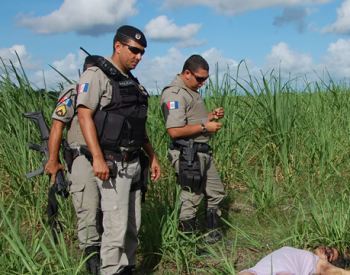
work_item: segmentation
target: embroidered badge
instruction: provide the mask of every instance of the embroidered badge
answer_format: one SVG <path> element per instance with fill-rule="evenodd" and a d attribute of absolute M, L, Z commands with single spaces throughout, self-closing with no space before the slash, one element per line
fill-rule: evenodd
<path fill-rule="evenodd" d="M 87 92 L 88 91 L 89 83 L 85 83 L 80 85 L 79 86 L 78 92 L 79 94 L 83 92 Z"/>
<path fill-rule="evenodd" d="M 168 110 L 177 109 L 178 109 L 178 102 L 176 101 L 174 102 L 167 102 L 167 104 Z"/>
<path fill-rule="evenodd" d="M 141 39 L 141 34 L 140 33 L 136 33 L 135 37 L 137 40 Z"/>
<path fill-rule="evenodd" d="M 62 117 L 64 117 L 67 112 L 66 109 L 65 105 L 61 105 L 61 106 L 57 108 L 56 112 L 55 112 L 57 116 Z"/>

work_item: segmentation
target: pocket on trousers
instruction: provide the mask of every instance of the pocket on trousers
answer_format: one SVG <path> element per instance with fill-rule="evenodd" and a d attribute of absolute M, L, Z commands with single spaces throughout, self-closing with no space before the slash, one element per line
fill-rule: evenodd
<path fill-rule="evenodd" d="M 70 188 L 70 192 L 72 197 L 72 201 L 75 209 L 77 213 L 81 212 L 82 210 L 82 206 L 84 198 L 84 192 L 85 186 L 82 184 L 74 185 L 73 183 Z"/>
<path fill-rule="evenodd" d="M 102 211 L 105 212 L 109 212 L 116 211 L 118 208 L 118 202 L 116 201 L 102 201 L 101 203 Z"/>
<path fill-rule="evenodd" d="M 175 169 L 177 172 L 179 168 L 178 163 L 180 152 L 177 150 L 169 150 L 168 153 L 168 158 L 171 163 L 171 164 Z"/>

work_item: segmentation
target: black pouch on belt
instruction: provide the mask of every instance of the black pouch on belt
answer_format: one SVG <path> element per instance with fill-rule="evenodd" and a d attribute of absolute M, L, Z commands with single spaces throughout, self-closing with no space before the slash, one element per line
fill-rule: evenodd
<path fill-rule="evenodd" d="M 188 162 L 182 154 L 179 157 L 179 171 L 178 180 L 181 187 L 186 187 L 190 189 L 192 191 L 196 191 L 200 189 L 201 185 L 201 179 L 200 162 L 199 158 L 197 154 L 194 155 L 194 161 L 192 162 L 192 166 L 188 166 Z"/>

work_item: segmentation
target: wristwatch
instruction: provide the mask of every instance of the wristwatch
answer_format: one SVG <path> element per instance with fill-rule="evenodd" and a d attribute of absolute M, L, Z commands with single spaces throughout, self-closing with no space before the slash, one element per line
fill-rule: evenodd
<path fill-rule="evenodd" d="M 203 123 L 201 124 L 202 126 L 202 131 L 203 133 L 207 132 L 207 129 Z"/>

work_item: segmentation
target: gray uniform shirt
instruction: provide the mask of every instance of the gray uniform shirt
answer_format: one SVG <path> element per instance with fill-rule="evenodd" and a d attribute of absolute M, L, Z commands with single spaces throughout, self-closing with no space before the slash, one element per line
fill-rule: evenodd
<path fill-rule="evenodd" d="M 112 98 L 113 88 L 111 81 L 103 72 L 100 68 L 96 67 L 90 67 L 83 73 L 79 81 L 79 85 L 77 101 L 77 107 L 84 106 L 94 111 L 102 109 L 105 106 L 109 104 Z M 77 133 L 76 140 L 82 145 L 86 145 L 86 143 L 82 133 Z M 112 60 L 108 55 L 104 57 L 112 64 L 127 78 L 130 77 L 123 73 Z M 132 151 L 139 148 L 133 147 L 126 148 L 121 148 L 122 151 Z"/>
<path fill-rule="evenodd" d="M 179 76 L 178 74 L 171 83 L 163 89 L 161 96 L 161 105 L 166 124 L 166 129 L 172 128 L 183 127 L 186 125 L 195 125 L 209 122 L 209 120 L 204 103 L 199 93 L 188 88 Z M 201 133 L 191 137 L 196 142 L 205 143 L 209 142 L 210 138 L 212 137 L 212 133 L 205 132 L 207 133 Z"/>

